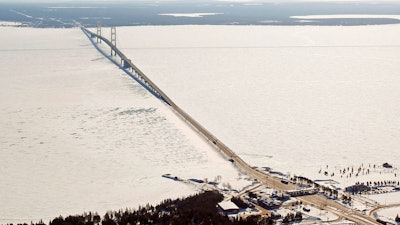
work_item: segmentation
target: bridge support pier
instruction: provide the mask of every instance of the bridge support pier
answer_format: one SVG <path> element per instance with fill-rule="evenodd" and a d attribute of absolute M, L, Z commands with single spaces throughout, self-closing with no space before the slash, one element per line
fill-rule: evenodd
<path fill-rule="evenodd" d="M 116 41 L 116 27 L 111 27 L 111 43 L 115 48 L 117 44 Z M 111 56 L 116 56 L 116 52 L 111 46 Z"/>
<path fill-rule="evenodd" d="M 100 36 L 101 36 L 101 22 L 99 21 L 97 21 L 97 35 Z M 96 42 L 98 43 L 102 43 L 100 38 L 97 37 Z"/>
<path fill-rule="evenodd" d="M 131 68 L 130 61 L 124 60 L 123 61 L 123 66 L 126 70 L 127 69 Z"/>

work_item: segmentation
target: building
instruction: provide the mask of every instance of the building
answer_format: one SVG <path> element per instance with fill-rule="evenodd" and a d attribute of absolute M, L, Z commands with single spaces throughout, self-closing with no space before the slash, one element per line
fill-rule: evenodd
<path fill-rule="evenodd" d="M 239 207 L 234 203 L 229 200 L 230 201 L 225 201 L 218 203 L 218 207 L 223 214 L 226 215 L 235 214 L 239 213 Z"/>

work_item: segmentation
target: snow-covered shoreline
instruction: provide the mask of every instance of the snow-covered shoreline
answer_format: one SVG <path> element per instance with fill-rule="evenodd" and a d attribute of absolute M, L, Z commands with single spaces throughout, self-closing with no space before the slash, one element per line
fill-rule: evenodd
<path fill-rule="evenodd" d="M 224 13 L 166 13 L 164 14 L 160 14 L 158 15 L 164 16 L 181 17 L 197 18 L 201 18 L 205 16 L 211 16 L 223 14 Z"/>
<path fill-rule="evenodd" d="M 315 15 L 295 16 L 291 16 L 291 18 L 299 19 L 303 19 L 307 20 L 312 19 L 393 19 L 400 20 L 400 15 L 382 15 L 364 14 L 338 14 L 334 15 Z"/>
<path fill-rule="evenodd" d="M 0 27 L 16 27 L 24 25 L 20 22 L 8 21 L 7 21 L 0 21 Z"/>

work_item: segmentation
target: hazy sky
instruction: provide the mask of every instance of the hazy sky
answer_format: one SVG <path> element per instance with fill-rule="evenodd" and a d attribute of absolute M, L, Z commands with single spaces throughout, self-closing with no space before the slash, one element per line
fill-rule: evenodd
<path fill-rule="evenodd" d="M 177 2 L 181 1 L 185 2 L 203 2 L 207 1 L 208 2 L 213 1 L 234 2 L 291 2 L 295 1 L 300 2 L 298 1 L 315 2 L 377 2 L 375 3 L 384 2 L 399 2 L 399 0 L 344 0 L 0 0 L 0 2 L 12 2 L 10 3 L 19 2 L 28 2 L 32 3 L 37 2 L 51 2 L 56 3 L 56 2 L 60 3 L 65 2 Z"/>

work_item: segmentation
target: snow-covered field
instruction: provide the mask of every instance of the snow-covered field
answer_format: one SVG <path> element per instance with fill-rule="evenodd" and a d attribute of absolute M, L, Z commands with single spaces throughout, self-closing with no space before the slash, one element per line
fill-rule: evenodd
<path fill-rule="evenodd" d="M 394 224 L 396 224 L 395 220 L 396 216 L 400 216 L 400 207 L 396 207 L 392 208 L 389 208 L 380 210 L 377 212 L 380 218 L 386 221 L 389 221 L 393 223 Z"/>
<path fill-rule="evenodd" d="M 229 183 L 235 188 L 236 184 L 246 185 L 250 182 L 237 182 L 238 173 L 232 165 L 204 142 L 163 104 L 146 91 L 96 51 L 87 38 L 79 29 L 39 29 L 2 27 L 1 31 L 0 46 L 0 185 L 0 224 L 36 221 L 41 218 L 46 222 L 56 216 L 73 214 L 88 211 L 97 211 L 103 215 L 108 210 L 136 207 L 140 204 L 157 203 L 166 198 L 175 198 L 197 192 L 196 188 L 161 177 L 162 174 L 169 173 L 180 177 L 212 180 L 220 174 L 224 183 Z"/>

